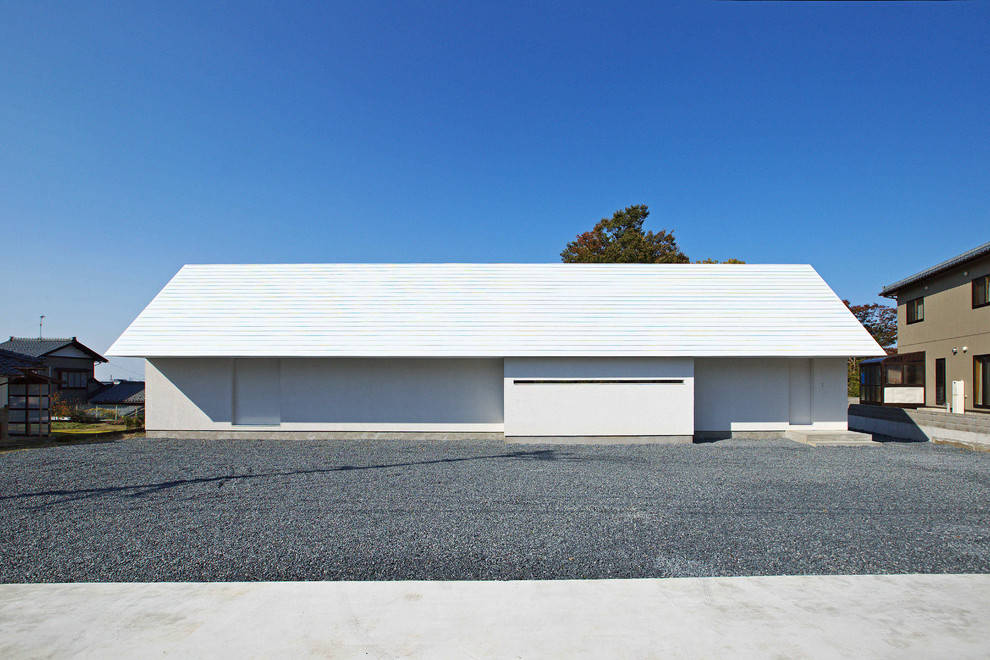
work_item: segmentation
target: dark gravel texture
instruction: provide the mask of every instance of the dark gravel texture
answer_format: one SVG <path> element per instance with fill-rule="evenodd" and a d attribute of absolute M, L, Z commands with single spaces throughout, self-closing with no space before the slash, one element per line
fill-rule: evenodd
<path fill-rule="evenodd" d="M 627 578 L 638 577 L 815 574 L 986 572 L 990 569 L 990 454 L 917 443 L 862 447 L 813 448 L 783 440 L 735 441 L 673 446 L 530 446 L 495 442 L 369 441 L 188 441 L 135 439 L 107 443 L 22 450 L 0 454 L 0 582 Z"/>

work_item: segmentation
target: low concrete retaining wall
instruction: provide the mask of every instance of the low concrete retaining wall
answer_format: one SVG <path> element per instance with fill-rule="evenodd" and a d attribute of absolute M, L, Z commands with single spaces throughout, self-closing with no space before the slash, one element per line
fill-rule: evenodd
<path fill-rule="evenodd" d="M 242 439 L 307 440 L 401 440 L 405 439 L 458 440 L 504 440 L 502 432 L 393 432 L 385 431 L 379 432 L 339 431 L 258 431 L 238 430 L 192 431 L 152 430 L 145 433 L 145 437 L 151 439 L 211 440 Z"/>
<path fill-rule="evenodd" d="M 505 436 L 505 441 L 510 444 L 555 444 L 578 445 L 615 445 L 638 444 L 691 444 L 694 440 L 692 435 L 655 435 L 653 436 Z"/>
<path fill-rule="evenodd" d="M 849 430 L 878 434 L 913 441 L 928 441 L 990 451 L 990 415 L 974 414 L 957 414 L 931 409 L 906 409 L 858 404 L 851 404 L 848 413 Z"/>
<path fill-rule="evenodd" d="M 778 431 L 696 431 L 693 437 L 694 442 L 699 443 L 703 443 L 729 439 L 756 440 L 779 439 L 784 437 L 785 430 Z"/>

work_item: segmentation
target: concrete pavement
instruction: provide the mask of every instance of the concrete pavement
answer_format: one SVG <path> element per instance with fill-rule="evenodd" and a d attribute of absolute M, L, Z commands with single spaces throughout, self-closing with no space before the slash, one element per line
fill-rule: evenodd
<path fill-rule="evenodd" d="M 893 576 L 809 576 L 565 581 L 453 582 L 98 583 L 0 585 L 0 658 L 211 657 L 457 658 L 744 657 L 986 657 L 990 652 L 986 621 L 990 606 L 990 575 L 901 575 Z"/>

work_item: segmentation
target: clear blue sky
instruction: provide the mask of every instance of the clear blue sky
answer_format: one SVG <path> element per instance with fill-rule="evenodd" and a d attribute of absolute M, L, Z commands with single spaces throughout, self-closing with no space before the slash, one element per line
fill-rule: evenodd
<path fill-rule="evenodd" d="M 990 4 L 985 2 L 842 4 L 713 2 L 655 3 L 350 3 L 146 2 L 0 2 L 0 278 L 0 335 L 36 335 L 39 314 L 46 314 L 45 335 L 73 335 L 102 352 L 183 263 L 230 262 L 555 261 L 567 241 L 616 209 L 643 202 L 651 207 L 650 227 L 671 229 L 691 259 L 737 257 L 750 262 L 805 262 L 814 265 L 841 297 L 872 303 L 883 285 L 990 239 Z M 100 375 L 131 376 L 140 363 L 117 360 Z"/>

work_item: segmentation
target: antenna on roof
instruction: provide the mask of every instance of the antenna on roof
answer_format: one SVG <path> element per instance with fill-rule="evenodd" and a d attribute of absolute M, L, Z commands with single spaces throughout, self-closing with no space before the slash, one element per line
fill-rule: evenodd
<path fill-rule="evenodd" d="M 43 320 L 45 317 L 44 315 L 40 315 L 39 326 L 39 339 L 43 339 Z"/>

